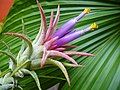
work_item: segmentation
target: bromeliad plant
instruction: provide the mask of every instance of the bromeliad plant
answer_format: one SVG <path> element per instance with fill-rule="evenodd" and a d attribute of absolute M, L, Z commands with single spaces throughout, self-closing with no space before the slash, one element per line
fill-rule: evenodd
<path fill-rule="evenodd" d="M 12 88 L 13 89 L 17 87 L 22 89 L 17 83 L 17 81 L 15 77 L 19 77 L 23 78 L 25 74 L 30 74 L 35 80 L 39 89 L 40 90 L 42 90 L 41 89 L 38 77 L 34 70 L 42 68 L 45 66 L 52 64 L 59 67 L 62 71 L 65 76 L 68 83 L 70 86 L 70 82 L 68 74 L 66 69 L 65 66 L 76 67 L 80 67 L 83 65 L 79 65 L 72 57 L 70 57 L 71 55 L 86 56 L 95 56 L 92 54 L 83 52 L 71 51 L 67 51 L 68 48 L 74 48 L 74 46 L 70 45 L 66 45 L 70 42 L 76 39 L 87 32 L 95 29 L 98 28 L 97 24 L 95 23 L 92 24 L 86 28 L 82 30 L 78 30 L 74 29 L 76 23 L 80 21 L 82 17 L 84 17 L 88 12 L 89 14 L 90 10 L 89 8 L 85 8 L 85 10 L 79 15 L 78 16 L 71 19 L 63 25 L 60 28 L 56 29 L 57 24 L 59 20 L 60 14 L 60 7 L 58 4 L 58 9 L 55 17 L 54 19 L 54 14 L 52 10 L 51 12 L 50 23 L 48 27 L 47 28 L 46 17 L 43 10 L 43 9 L 38 1 L 39 0 L 36 0 L 38 5 L 41 16 L 41 25 L 38 34 L 33 42 L 29 39 L 28 39 L 26 35 L 17 33 L 10 32 L 4 33 L 2 34 L 6 35 L 15 36 L 20 38 L 23 39 L 23 44 L 16 58 L 10 51 L 1 51 L 0 49 L 0 53 L 2 53 L 7 55 L 11 58 L 10 59 L 9 65 L 10 71 L 4 74 L 1 73 L 0 84 L 0 89 L 4 89 L 3 90 Z M 60 57 L 64 58 L 70 62 L 72 63 L 62 62 L 55 60 L 55 57 Z M 24 22 L 22 18 L 23 28 L 24 31 Z"/>

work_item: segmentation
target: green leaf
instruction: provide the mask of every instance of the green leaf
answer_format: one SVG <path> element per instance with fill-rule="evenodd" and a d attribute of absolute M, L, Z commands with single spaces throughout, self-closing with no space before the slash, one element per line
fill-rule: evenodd
<path fill-rule="evenodd" d="M 28 74 L 29 74 L 34 78 L 39 90 L 42 90 L 40 84 L 38 76 L 35 72 L 36 71 L 30 71 L 26 69 L 22 69 L 22 71 Z"/>
<path fill-rule="evenodd" d="M 54 60 L 49 60 L 49 63 L 59 67 L 65 76 L 67 80 L 68 84 L 69 85 L 70 85 L 70 81 L 69 76 L 66 69 L 62 63 L 58 61 Z"/>

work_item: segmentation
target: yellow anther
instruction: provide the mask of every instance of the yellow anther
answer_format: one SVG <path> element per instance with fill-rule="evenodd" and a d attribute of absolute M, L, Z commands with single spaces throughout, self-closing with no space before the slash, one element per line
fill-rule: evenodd
<path fill-rule="evenodd" d="M 91 30 L 94 30 L 98 28 L 98 25 L 96 23 L 92 23 L 94 24 L 91 24 L 90 28 L 91 26 Z"/>
<path fill-rule="evenodd" d="M 91 11 L 90 8 L 85 8 L 83 12 L 87 13 L 87 14 Z"/>

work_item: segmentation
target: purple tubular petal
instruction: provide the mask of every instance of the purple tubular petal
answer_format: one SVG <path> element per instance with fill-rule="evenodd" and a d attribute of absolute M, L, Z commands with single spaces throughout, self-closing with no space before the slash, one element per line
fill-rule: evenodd
<path fill-rule="evenodd" d="M 77 19 L 72 19 L 67 22 L 56 31 L 53 35 L 53 37 L 59 36 L 60 39 L 62 37 L 66 34 L 73 28 L 77 21 L 75 20 Z"/>
<path fill-rule="evenodd" d="M 83 12 L 78 16 L 75 18 L 77 19 L 75 20 L 80 21 L 80 19 L 86 15 L 86 14 L 87 13 Z"/>
<path fill-rule="evenodd" d="M 56 43 L 57 47 L 61 46 L 70 42 L 76 39 L 82 35 L 86 32 L 87 32 L 92 29 L 90 28 L 92 27 L 89 27 L 83 30 L 77 31 L 71 34 L 65 36 L 56 41 Z"/>
<path fill-rule="evenodd" d="M 80 15 L 72 19 L 67 22 L 56 31 L 53 35 L 53 37 L 59 36 L 59 38 L 63 37 L 65 35 L 69 32 L 72 30 L 70 29 L 74 29 L 73 28 L 78 21 L 80 21 L 81 18 L 87 14 L 83 11 Z"/>
<path fill-rule="evenodd" d="M 69 35 L 73 33 L 77 31 L 76 30 L 72 30 L 66 34 L 66 35 L 64 36 Z"/>

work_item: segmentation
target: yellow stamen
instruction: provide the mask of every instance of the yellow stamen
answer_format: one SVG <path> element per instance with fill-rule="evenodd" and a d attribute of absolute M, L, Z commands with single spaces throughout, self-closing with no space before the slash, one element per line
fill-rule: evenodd
<path fill-rule="evenodd" d="M 98 25 L 96 23 L 92 23 L 94 24 L 91 24 L 90 28 L 91 26 L 91 30 L 94 30 L 98 28 Z"/>
<path fill-rule="evenodd" d="M 91 11 L 90 8 L 85 8 L 83 12 L 87 13 L 87 14 Z"/>

